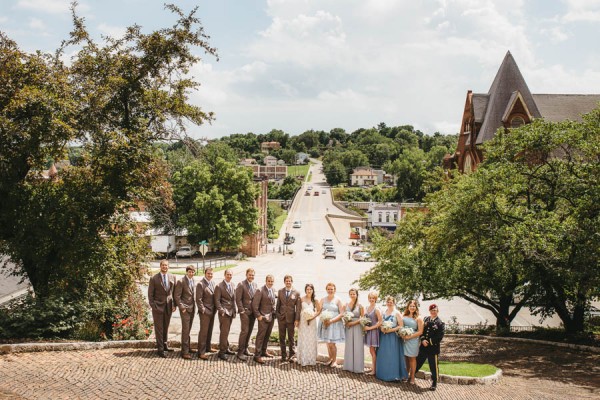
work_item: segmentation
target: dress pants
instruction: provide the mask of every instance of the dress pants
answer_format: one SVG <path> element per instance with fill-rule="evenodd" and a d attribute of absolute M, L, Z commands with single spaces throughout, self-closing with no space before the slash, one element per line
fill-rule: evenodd
<path fill-rule="evenodd" d="M 192 310 L 191 312 L 186 310 L 184 313 L 180 312 L 181 321 L 182 325 L 181 346 L 181 351 L 182 355 L 189 354 L 190 350 L 190 335 L 191 329 L 193 322 L 195 313 Z"/>
<path fill-rule="evenodd" d="M 254 315 L 245 312 L 240 314 L 241 329 L 238 341 L 238 355 L 243 355 L 248 349 L 249 340 L 255 323 L 255 319 Z"/>
<path fill-rule="evenodd" d="M 170 308 L 166 306 L 162 308 L 162 312 L 158 311 L 152 310 L 153 321 L 157 346 L 157 350 L 160 352 L 164 351 L 167 347 L 168 336 L 168 332 L 172 311 L 167 309 Z"/>
<path fill-rule="evenodd" d="M 228 338 L 231 325 L 233 318 L 226 314 L 219 314 L 219 327 L 220 331 L 219 338 L 219 354 L 225 354 L 229 349 L 229 345 Z"/>
<path fill-rule="evenodd" d="M 208 315 L 206 314 L 200 314 L 200 329 L 198 339 L 198 354 L 202 355 L 211 350 L 211 345 L 212 333 L 214 324 L 215 314 Z"/>
<path fill-rule="evenodd" d="M 264 318 L 260 321 L 258 321 L 258 332 L 256 337 L 256 341 L 255 358 L 267 353 L 268 342 L 274 325 L 274 320 L 266 321 Z"/>
<path fill-rule="evenodd" d="M 427 358 L 428 363 L 432 376 L 432 384 L 437 386 L 437 382 L 439 374 L 438 354 L 434 352 L 424 351 L 423 352 L 422 347 L 418 354 L 417 359 L 416 371 L 419 371 Z"/>
<path fill-rule="evenodd" d="M 289 351 L 288 355 L 291 356 L 295 354 L 295 350 L 294 333 L 295 328 L 294 323 L 287 323 L 284 321 L 278 320 L 279 338 L 281 354 L 283 358 L 286 354 L 286 333 L 287 335 L 287 339 L 289 347 Z"/>

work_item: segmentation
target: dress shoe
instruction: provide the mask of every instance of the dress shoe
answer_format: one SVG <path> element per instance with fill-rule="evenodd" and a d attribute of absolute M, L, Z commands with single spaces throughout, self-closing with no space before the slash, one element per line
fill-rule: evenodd
<path fill-rule="evenodd" d="M 254 357 L 254 361 L 259 364 L 265 364 L 265 361 L 261 359 L 263 358 L 259 357 Z"/>
<path fill-rule="evenodd" d="M 206 360 L 210 359 L 209 358 L 206 354 L 201 354 L 200 356 L 199 354 L 199 359 Z"/>
<path fill-rule="evenodd" d="M 184 359 L 189 360 L 191 359 L 191 355 L 189 354 L 183 354 L 182 357 Z"/>
<path fill-rule="evenodd" d="M 437 388 L 436 384 L 433 384 L 430 388 L 431 391 L 435 391 Z"/>
<path fill-rule="evenodd" d="M 239 360 L 243 361 L 247 361 L 247 356 L 246 356 L 242 354 L 238 354 L 237 357 Z"/>
<path fill-rule="evenodd" d="M 281 359 L 284 360 L 286 360 L 287 359 L 287 355 L 284 353 L 281 354 Z"/>
<path fill-rule="evenodd" d="M 244 355 L 249 357 L 254 355 L 254 353 L 251 353 L 247 350 L 245 350 L 243 354 L 244 354 Z"/>
<path fill-rule="evenodd" d="M 237 354 L 232 351 L 228 350 L 224 353 L 227 355 L 234 355 Z"/>
<path fill-rule="evenodd" d="M 228 359 L 225 354 L 220 353 L 219 355 L 218 353 L 218 358 L 222 360 L 227 361 Z"/>
<path fill-rule="evenodd" d="M 261 357 L 266 358 L 273 358 L 273 355 L 272 355 L 268 353 L 265 353 L 261 354 Z"/>
<path fill-rule="evenodd" d="M 164 351 L 159 351 L 158 354 L 158 356 L 162 358 L 166 358 L 166 353 L 165 355 Z"/>

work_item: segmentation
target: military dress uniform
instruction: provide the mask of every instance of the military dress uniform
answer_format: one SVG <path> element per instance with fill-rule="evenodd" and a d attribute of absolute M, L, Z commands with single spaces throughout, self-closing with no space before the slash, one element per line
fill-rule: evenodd
<path fill-rule="evenodd" d="M 432 389 L 435 390 L 439 374 L 438 360 L 438 356 L 440 353 L 440 344 L 444 335 L 445 325 L 438 316 L 434 319 L 427 315 L 424 319 L 424 324 L 423 333 L 420 338 L 420 346 L 417 360 L 416 371 L 419 371 L 427 358 L 432 377 Z M 424 346 L 422 341 L 427 341 L 428 345 Z"/>

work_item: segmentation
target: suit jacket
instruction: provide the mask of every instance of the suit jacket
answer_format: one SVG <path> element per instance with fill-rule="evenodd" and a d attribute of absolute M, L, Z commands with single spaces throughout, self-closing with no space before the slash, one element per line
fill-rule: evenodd
<path fill-rule="evenodd" d="M 215 289 L 214 299 L 217 310 L 222 314 L 225 314 L 234 318 L 236 314 L 235 291 L 233 282 L 230 282 L 231 290 L 230 292 L 227 288 L 227 284 L 225 280 L 219 283 Z"/>
<path fill-rule="evenodd" d="M 440 354 L 440 344 L 443 338 L 445 331 L 445 323 L 440 320 L 439 316 L 432 320 L 430 316 L 427 316 L 423 319 L 424 325 L 423 333 L 420 338 L 421 343 L 424 340 L 428 341 L 429 345 L 426 347 L 421 344 L 420 349 L 430 354 Z"/>
<path fill-rule="evenodd" d="M 198 313 L 200 314 L 213 315 L 215 311 L 214 294 L 213 290 L 211 290 L 209 283 L 206 278 L 202 278 L 196 287 L 196 304 L 198 308 Z"/>
<path fill-rule="evenodd" d="M 185 310 L 185 312 L 194 314 L 195 310 L 195 286 L 193 278 L 191 280 L 185 275 L 181 280 L 178 281 L 175 287 L 174 296 L 174 300 L 181 313 Z M 190 281 L 191 281 L 191 289 L 190 286 Z"/>
<path fill-rule="evenodd" d="M 252 306 L 252 301 L 254 297 L 258 291 L 258 287 L 256 282 L 249 283 L 246 279 L 238 284 L 235 293 L 236 303 L 237 309 L 240 314 L 244 313 L 249 315 L 253 315 Z M 254 292 L 251 297 L 249 286 L 253 286 Z"/>
<path fill-rule="evenodd" d="M 166 309 L 168 313 L 171 313 L 173 308 L 174 303 L 173 296 L 176 283 L 176 279 L 174 275 L 167 273 L 168 288 L 165 288 L 163 284 L 162 274 L 159 272 L 150 278 L 148 290 L 148 298 L 149 304 L 153 311 L 161 313 Z"/>
<path fill-rule="evenodd" d="M 290 294 L 286 298 L 286 287 L 280 289 L 277 296 L 277 301 L 276 314 L 279 321 L 283 323 L 292 323 L 300 320 L 301 304 L 300 293 L 296 290 L 292 288 Z"/>
<path fill-rule="evenodd" d="M 255 316 L 257 318 L 261 316 L 265 317 L 270 322 L 273 318 L 273 314 L 276 308 L 276 294 L 273 288 L 273 296 L 271 299 L 269 296 L 269 290 L 265 285 L 256 293 L 252 301 L 252 309 Z"/>

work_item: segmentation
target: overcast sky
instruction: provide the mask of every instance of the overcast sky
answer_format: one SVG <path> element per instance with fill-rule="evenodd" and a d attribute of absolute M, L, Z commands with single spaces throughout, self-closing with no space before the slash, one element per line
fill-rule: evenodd
<path fill-rule="evenodd" d="M 467 90 L 486 93 L 506 52 L 510 50 L 533 93 L 600 93 L 600 0 L 266 0 L 172 0 L 186 12 L 199 5 L 198 13 L 213 46 L 218 48 L 220 62 L 208 56 L 192 73 L 203 86 L 191 96 L 193 103 L 217 114 L 214 124 L 189 128 L 192 136 L 213 138 L 235 133 L 264 133 L 277 128 L 295 136 L 309 129 L 328 130 L 339 127 L 351 132 L 359 128 L 371 128 L 384 121 L 388 126 L 411 124 L 425 133 L 456 133 L 459 129 Z M 70 30 L 69 0 L 0 0 L 0 28 L 25 50 L 54 51 Z M 91 32 L 118 35 L 125 26 L 137 23 L 147 31 L 172 24 L 174 18 L 163 7 L 164 0 L 80 0 L 79 10 Z"/>

